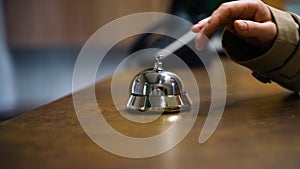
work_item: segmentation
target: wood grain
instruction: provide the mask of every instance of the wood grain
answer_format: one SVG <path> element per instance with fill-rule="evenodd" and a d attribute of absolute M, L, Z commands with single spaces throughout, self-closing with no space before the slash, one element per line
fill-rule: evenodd
<path fill-rule="evenodd" d="M 298 96 L 294 95 L 275 84 L 263 85 L 252 78 L 249 71 L 226 60 L 223 60 L 228 86 L 228 93 L 226 105 L 222 120 L 216 131 L 206 143 L 198 144 L 198 137 L 206 117 L 210 102 L 209 85 L 207 81 L 206 72 L 203 68 L 195 68 L 193 71 L 200 83 L 201 104 L 197 120 L 187 137 L 177 146 L 171 150 L 158 156 L 142 159 L 133 159 L 117 156 L 105 151 L 94 143 L 87 135 L 79 124 L 73 105 L 73 101 L 71 95 L 5 122 L 0 123 L 0 158 L 1 168 L 104 168 L 108 169 L 125 168 L 168 168 L 173 169 L 192 168 L 242 168 L 246 169 L 263 168 L 279 169 L 284 168 L 298 168 L 300 153 L 300 100 Z M 172 123 L 167 120 L 173 114 L 164 114 L 154 122 L 144 125 L 134 124 L 118 114 L 113 104 L 110 93 L 110 79 L 96 85 L 96 93 L 101 111 L 107 120 L 114 128 L 127 135 L 145 137 L 164 131 Z"/>

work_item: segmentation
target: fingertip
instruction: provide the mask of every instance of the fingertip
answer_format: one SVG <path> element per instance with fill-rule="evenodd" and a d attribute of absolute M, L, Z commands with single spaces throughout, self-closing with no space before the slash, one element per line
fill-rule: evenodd
<path fill-rule="evenodd" d="M 211 18 L 209 17 L 207 18 L 206 18 L 202 20 L 201 20 L 193 26 L 191 27 L 193 28 L 191 28 L 193 32 L 197 32 L 196 33 L 201 31 L 205 26 L 209 20 Z"/>
<path fill-rule="evenodd" d="M 201 30 L 197 24 L 193 26 L 192 26 L 191 30 L 196 33 L 200 31 Z"/>
<path fill-rule="evenodd" d="M 197 43 L 196 44 L 195 46 L 196 50 L 201 51 L 204 49 L 202 46 Z"/>
<path fill-rule="evenodd" d="M 196 50 L 201 51 L 205 49 L 207 45 L 208 41 L 208 38 L 202 33 L 200 33 L 196 36 L 195 41 L 195 46 Z"/>

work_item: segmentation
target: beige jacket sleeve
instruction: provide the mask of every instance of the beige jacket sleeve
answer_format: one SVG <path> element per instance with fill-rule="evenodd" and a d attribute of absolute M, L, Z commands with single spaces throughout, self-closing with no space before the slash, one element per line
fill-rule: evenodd
<path fill-rule="evenodd" d="M 277 26 L 277 37 L 273 43 L 271 48 L 266 51 L 259 50 L 246 44 L 240 39 L 233 34 L 228 31 L 224 31 L 223 35 L 223 39 L 222 43 L 226 53 L 231 59 L 237 63 L 247 67 L 253 71 L 252 75 L 265 84 L 272 81 L 277 83 L 286 88 L 296 92 L 300 92 L 300 47 L 299 36 L 300 32 L 299 28 L 300 22 L 300 18 L 295 14 L 286 12 L 270 7 L 270 10 L 273 16 L 275 22 Z"/>

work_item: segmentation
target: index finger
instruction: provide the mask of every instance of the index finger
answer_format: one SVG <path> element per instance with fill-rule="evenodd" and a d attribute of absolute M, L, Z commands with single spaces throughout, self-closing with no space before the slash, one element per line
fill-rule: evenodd
<path fill-rule="evenodd" d="M 267 20 L 266 14 L 266 10 L 268 11 L 268 9 L 264 9 L 265 8 L 266 8 L 265 4 L 259 0 L 245 0 L 243 1 L 234 1 L 223 3 L 218 9 L 214 11 L 210 18 L 207 21 L 202 27 L 202 29 L 203 33 L 207 35 L 205 36 L 211 37 L 215 32 L 218 28 L 224 27 L 232 25 L 233 21 L 237 19 L 247 19 L 261 22 L 262 21 Z"/>

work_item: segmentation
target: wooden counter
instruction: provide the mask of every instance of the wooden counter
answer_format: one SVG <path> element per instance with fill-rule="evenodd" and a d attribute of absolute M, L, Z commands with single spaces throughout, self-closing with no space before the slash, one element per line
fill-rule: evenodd
<path fill-rule="evenodd" d="M 2 169 L 23 168 L 70 168 L 74 169 L 85 168 L 89 169 L 96 168 L 114 169 L 125 168 L 132 169 L 147 168 L 180 169 L 187 168 L 191 169 L 238 168 L 248 169 L 261 168 L 267 169 L 299 168 L 300 164 L 300 98 L 275 84 L 263 85 L 251 76 L 249 71 L 227 60 L 223 60 L 227 81 L 227 99 L 224 113 L 221 122 L 213 135 L 203 144 L 198 144 L 198 138 L 209 109 L 210 98 L 208 82 L 204 68 L 195 68 L 194 71 L 202 85 L 200 86 L 201 102 L 199 113 L 195 124 L 192 129 L 182 142 L 174 148 L 163 154 L 154 157 L 138 159 L 126 158 L 114 155 L 102 149 L 89 138 L 80 125 L 73 106 L 72 96 L 68 96 L 7 121 L 0 123 L 0 165 Z M 163 131 L 172 123 L 166 120 L 173 114 L 165 114 L 155 121 L 146 125 L 134 124 L 119 115 L 113 104 L 110 94 L 110 79 L 96 85 L 96 95 L 99 100 L 100 109 L 107 121 L 117 130 L 128 135 L 139 137 L 146 137 Z"/>

